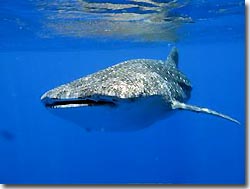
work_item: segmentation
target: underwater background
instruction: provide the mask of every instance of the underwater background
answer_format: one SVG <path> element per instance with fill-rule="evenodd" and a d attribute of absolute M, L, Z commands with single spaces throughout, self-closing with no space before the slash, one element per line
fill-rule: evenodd
<path fill-rule="evenodd" d="M 77 0 L 55 0 L 49 1 L 35 0 L 11 1 L 0 1 L 0 68 L 1 104 L 0 113 L 1 117 L 0 132 L 0 183 L 15 184 L 133 184 L 153 183 L 174 184 L 245 184 L 245 6 L 243 0 L 192 0 L 188 1 L 162 0 L 93 1 Z M 141 58 L 160 59 L 165 60 L 172 46 L 177 46 L 179 53 L 179 68 L 192 82 L 193 89 L 189 103 L 207 107 L 232 116 L 241 122 L 240 126 L 229 121 L 212 116 L 185 111 L 176 111 L 170 116 L 142 130 L 130 132 L 88 132 L 80 126 L 51 114 L 40 101 L 41 95 L 49 89 L 126 60 Z M 100 119 L 97 117 L 89 117 L 89 119 Z"/>

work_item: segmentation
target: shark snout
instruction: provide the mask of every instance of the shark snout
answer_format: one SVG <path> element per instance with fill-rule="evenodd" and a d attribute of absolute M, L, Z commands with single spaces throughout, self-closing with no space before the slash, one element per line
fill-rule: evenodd
<path fill-rule="evenodd" d="M 51 91 L 49 91 L 45 93 L 41 96 L 40 100 L 41 98 L 41 102 L 46 106 L 44 107 L 49 107 L 53 105 L 58 99 L 57 95 L 56 95 Z"/>
<path fill-rule="evenodd" d="M 66 100 L 75 99 L 79 98 L 79 94 L 81 92 L 79 91 L 75 88 L 71 87 L 67 85 L 61 85 L 61 86 L 54 88 L 44 93 L 41 97 L 41 101 L 48 102 L 55 100 Z"/>
<path fill-rule="evenodd" d="M 59 87 L 50 90 L 46 92 L 41 96 L 41 100 L 43 104 L 47 107 L 52 107 L 56 105 L 57 104 L 61 104 L 62 102 L 66 103 L 68 101 L 73 101 L 73 99 L 77 99 L 77 97 L 71 94 L 71 92 L 72 90 L 66 87 Z"/>
<path fill-rule="evenodd" d="M 75 107 L 94 106 L 104 106 L 102 105 L 109 106 L 116 106 L 116 102 L 114 99 L 110 98 L 105 99 L 100 97 L 99 95 L 83 96 L 85 95 L 76 95 L 80 93 L 72 93 L 72 90 L 65 90 L 67 89 L 60 90 L 59 88 L 55 88 L 45 93 L 41 96 L 41 100 L 45 107 L 50 108 L 71 108 Z"/>

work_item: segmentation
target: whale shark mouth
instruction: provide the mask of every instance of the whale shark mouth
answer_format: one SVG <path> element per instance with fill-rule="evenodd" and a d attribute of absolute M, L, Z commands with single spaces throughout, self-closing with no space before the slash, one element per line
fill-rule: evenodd
<path fill-rule="evenodd" d="M 42 99 L 42 101 L 47 108 L 71 108 L 76 107 L 93 106 L 115 106 L 117 105 L 114 101 L 110 100 L 105 100 L 87 99 L 57 99 L 46 98 Z"/>

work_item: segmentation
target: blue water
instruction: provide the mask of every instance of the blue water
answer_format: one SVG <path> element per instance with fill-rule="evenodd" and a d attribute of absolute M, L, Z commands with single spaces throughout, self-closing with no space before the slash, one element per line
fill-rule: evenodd
<path fill-rule="evenodd" d="M 176 4 L 168 4 L 169 8 L 164 3 L 170 3 L 175 1 L 152 1 L 163 3 L 158 10 L 158 4 L 152 5 L 151 1 L 134 1 L 132 8 L 122 9 L 115 8 L 105 9 L 99 5 L 102 1 L 77 1 L 71 0 L 46 2 L 37 0 L 31 1 L 14 1 L 0 1 L 0 68 L 1 104 L 0 113 L 1 117 L 0 132 L 0 183 L 51 184 L 122 184 L 126 183 L 203 184 L 245 184 L 245 60 L 244 1 L 239 0 L 221 1 L 180 1 Z M 43 93 L 52 88 L 128 59 L 144 58 L 165 59 L 173 45 L 179 49 L 179 68 L 192 81 L 193 89 L 189 103 L 211 108 L 232 116 L 241 122 L 241 126 L 213 116 L 184 111 L 176 111 L 173 115 L 142 130 L 131 132 L 87 132 L 80 126 L 53 115 L 40 103 L 40 98 Z M 120 20 L 114 20 L 121 13 L 132 13 L 139 13 L 135 16 L 129 14 L 129 19 L 122 14 Z M 105 1 L 112 3 L 129 4 L 131 1 Z M 84 2 L 85 9 L 78 5 L 79 2 Z M 154 13 L 161 18 L 152 19 Z M 89 117 L 89 119 L 100 119 L 97 117 Z M 139 20 L 132 20 L 142 16 Z"/>

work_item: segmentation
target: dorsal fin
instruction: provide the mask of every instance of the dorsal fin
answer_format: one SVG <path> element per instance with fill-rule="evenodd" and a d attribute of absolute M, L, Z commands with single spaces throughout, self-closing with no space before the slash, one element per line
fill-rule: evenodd
<path fill-rule="evenodd" d="M 168 65 L 175 66 L 173 67 L 178 67 L 178 51 L 176 47 L 173 47 L 170 52 L 167 58 L 166 63 Z"/>
<path fill-rule="evenodd" d="M 209 114 L 213 115 L 229 120 L 238 124 L 240 124 L 240 122 L 235 119 L 231 117 L 220 113 L 213 110 L 207 109 L 209 108 L 204 108 L 192 105 L 190 105 L 176 101 L 173 101 L 172 104 L 172 108 L 175 109 L 182 109 L 196 112 L 200 112 Z"/>

